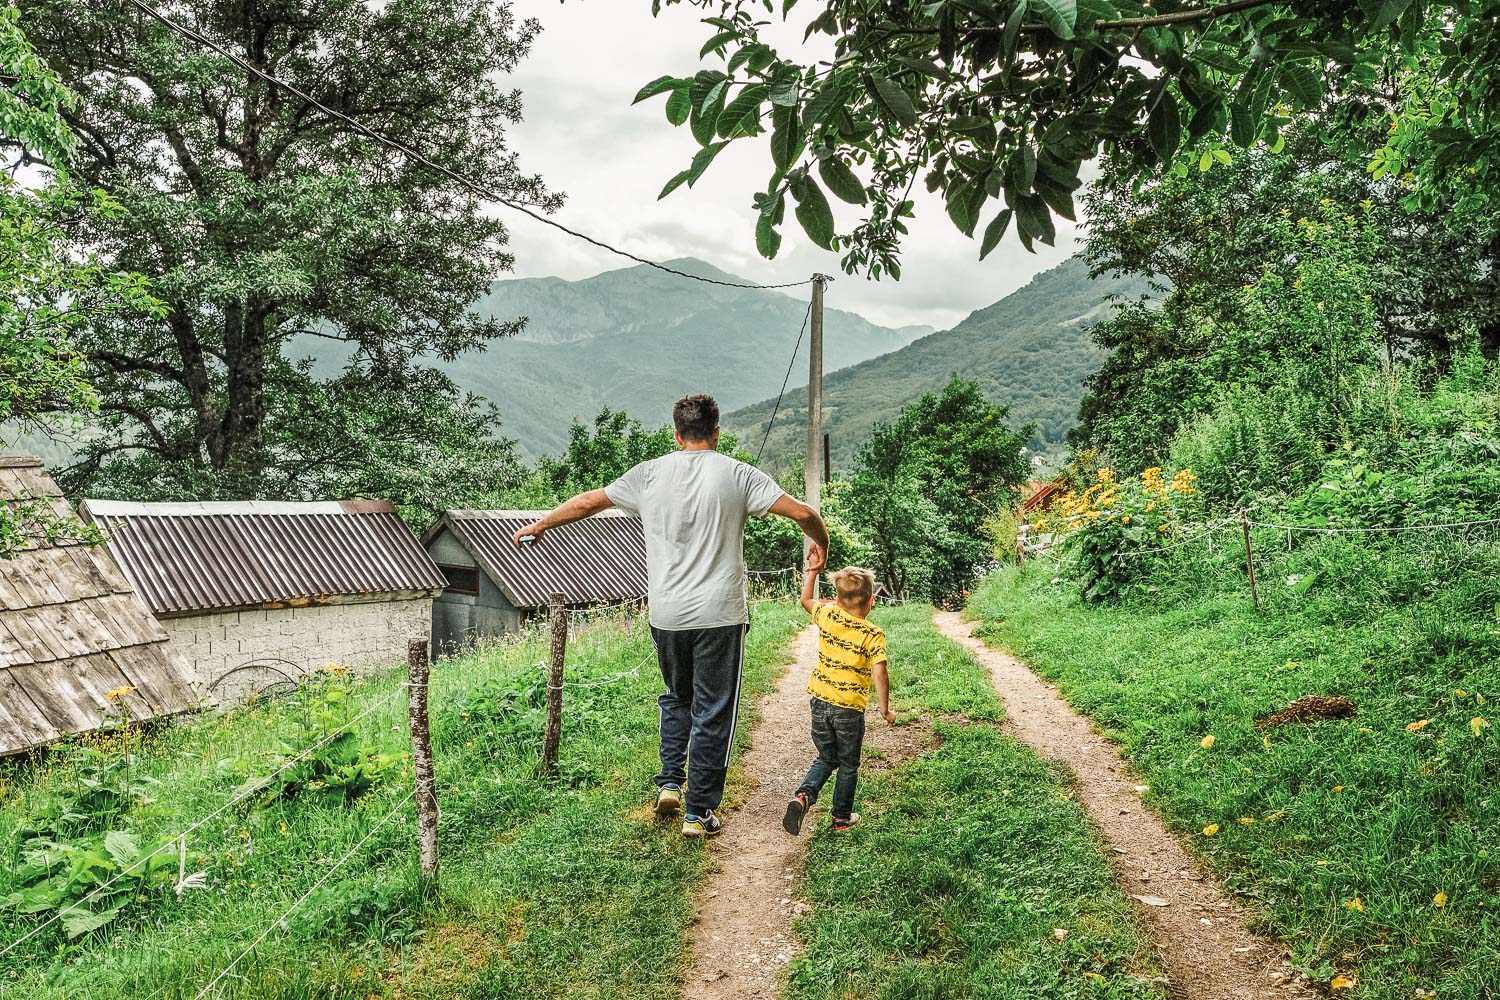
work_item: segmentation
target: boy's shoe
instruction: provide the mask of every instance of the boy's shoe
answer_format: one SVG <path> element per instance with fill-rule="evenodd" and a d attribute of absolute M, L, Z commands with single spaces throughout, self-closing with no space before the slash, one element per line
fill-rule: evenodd
<path fill-rule="evenodd" d="M 690 838 L 703 838 L 715 836 L 722 831 L 722 821 L 711 811 L 701 816 L 685 815 L 682 830 L 682 836 Z"/>
<path fill-rule="evenodd" d="M 805 816 L 810 807 L 807 794 L 799 792 L 788 801 L 783 820 L 783 827 L 790 834 L 795 836 L 799 834 Z"/>
<path fill-rule="evenodd" d="M 668 818 L 675 815 L 680 811 L 682 803 L 682 791 L 677 785 L 663 785 L 658 789 L 654 805 L 654 812 L 660 818 Z"/>
<path fill-rule="evenodd" d="M 862 817 L 858 812 L 853 812 L 849 817 L 844 819 L 834 818 L 832 825 L 833 832 L 837 833 L 846 831 L 859 823 Z"/>

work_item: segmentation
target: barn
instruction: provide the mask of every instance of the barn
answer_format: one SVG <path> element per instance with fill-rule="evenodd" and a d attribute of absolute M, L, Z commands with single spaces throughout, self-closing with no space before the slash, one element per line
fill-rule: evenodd
<path fill-rule="evenodd" d="M 331 663 L 369 670 L 405 659 L 408 638 L 430 636 L 433 598 L 443 589 L 443 577 L 388 501 L 279 502 L 271 501 L 158 503 L 86 500 L 79 511 L 104 531 L 110 549 L 126 577 L 189 662 L 198 691 L 213 704 L 231 704 L 258 690 L 284 686 Z"/>
<path fill-rule="evenodd" d="M 551 593 L 562 593 L 570 606 L 576 607 L 618 602 L 643 602 L 647 594 L 646 556 L 643 529 L 639 517 L 611 511 L 548 531 L 542 543 L 518 548 L 512 542 L 513 533 L 543 517 L 545 511 L 506 510 L 450 510 L 422 536 L 423 545 L 446 579 L 446 588 L 433 605 L 433 639 L 435 648 L 449 654 L 472 646 L 480 640 L 517 630 L 525 619 L 547 607 Z"/>
<path fill-rule="evenodd" d="M 0 457 L 0 496 L 28 537 L 12 556 L 0 559 L 0 754 L 11 754 L 122 721 L 138 721 L 181 713 L 198 707 L 187 662 L 169 641 L 168 633 L 139 601 L 106 547 L 87 543 L 86 531 L 39 460 L 27 457 Z M 53 531 L 27 531 L 28 526 L 50 527 Z"/>

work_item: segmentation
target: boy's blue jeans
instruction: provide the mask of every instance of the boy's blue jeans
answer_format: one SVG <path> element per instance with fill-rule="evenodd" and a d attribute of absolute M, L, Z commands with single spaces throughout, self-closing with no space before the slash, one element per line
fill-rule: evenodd
<path fill-rule="evenodd" d="M 852 813 L 865 728 L 865 713 L 859 710 L 841 707 L 813 698 L 811 702 L 811 733 L 818 757 L 809 770 L 797 793 L 808 795 L 809 808 L 815 801 L 830 777 L 837 771 L 832 814 L 835 819 L 848 819 Z"/>

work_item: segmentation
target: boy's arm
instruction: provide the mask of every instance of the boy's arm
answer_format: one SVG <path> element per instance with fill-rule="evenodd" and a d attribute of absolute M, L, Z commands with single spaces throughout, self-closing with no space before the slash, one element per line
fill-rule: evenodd
<path fill-rule="evenodd" d="M 802 607 L 810 614 L 814 614 L 820 603 L 814 596 L 818 575 L 818 571 L 809 567 L 804 574 L 804 580 L 800 600 Z"/>
<path fill-rule="evenodd" d="M 889 687 L 890 687 L 887 661 L 882 660 L 873 665 L 873 677 L 876 689 L 880 714 L 889 723 L 895 723 L 896 716 L 889 706 Z"/>
<path fill-rule="evenodd" d="M 815 545 L 808 553 L 800 602 L 804 609 L 810 614 L 814 615 L 819 604 L 815 597 L 818 577 L 819 572 L 823 569 L 826 561 L 825 551 Z"/>

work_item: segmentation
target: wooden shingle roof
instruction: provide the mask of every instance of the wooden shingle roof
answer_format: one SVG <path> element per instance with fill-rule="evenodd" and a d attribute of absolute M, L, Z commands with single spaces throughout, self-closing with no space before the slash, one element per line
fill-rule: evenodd
<path fill-rule="evenodd" d="M 31 538 L 12 557 L 0 559 L 0 755 L 21 751 L 72 734 L 92 731 L 125 712 L 133 722 L 197 708 L 187 663 L 170 643 L 166 632 L 139 600 L 104 546 L 82 544 L 83 527 L 38 459 L 0 457 L 0 502 L 26 516 L 43 509 L 64 526 L 76 524 L 78 531 L 63 530 L 58 539 Z"/>

